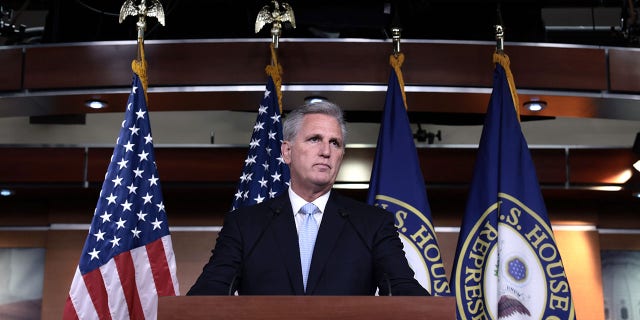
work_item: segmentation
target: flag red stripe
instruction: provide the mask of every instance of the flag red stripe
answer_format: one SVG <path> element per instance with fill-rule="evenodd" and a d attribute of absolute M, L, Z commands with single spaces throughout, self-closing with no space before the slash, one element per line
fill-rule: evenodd
<path fill-rule="evenodd" d="M 158 296 L 175 296 L 176 294 L 174 288 L 170 270 L 167 260 L 162 241 L 162 238 L 146 245 L 147 252 L 153 276 L 156 286 Z"/>
<path fill-rule="evenodd" d="M 138 289 L 135 280 L 135 268 L 130 251 L 126 251 L 117 256 L 114 257 L 125 299 L 127 303 L 129 315 L 131 319 L 144 319 L 144 314 L 141 304 Z"/>
<path fill-rule="evenodd" d="M 102 319 L 111 319 L 110 308 L 109 310 L 107 290 L 104 285 L 104 281 L 100 269 L 96 269 L 92 271 L 83 275 L 83 279 L 88 292 L 90 296 L 95 309 L 101 320 Z"/>
<path fill-rule="evenodd" d="M 63 313 L 63 319 L 66 320 L 72 320 L 79 319 L 77 315 L 77 313 L 74 307 L 70 296 L 68 296 L 66 302 L 65 307 Z"/>

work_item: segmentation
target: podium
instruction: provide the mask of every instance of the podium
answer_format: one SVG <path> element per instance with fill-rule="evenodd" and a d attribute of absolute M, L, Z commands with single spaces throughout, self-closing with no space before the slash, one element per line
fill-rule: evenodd
<path fill-rule="evenodd" d="M 369 320 L 382 319 L 455 319 L 455 297 L 449 297 L 354 296 L 353 296 L 179 296 L 175 297 L 160 297 L 158 304 L 158 320 L 181 319 L 225 319 L 244 320 L 255 319 L 272 320 L 303 319 L 349 319 L 358 320 L 365 319 Z"/>

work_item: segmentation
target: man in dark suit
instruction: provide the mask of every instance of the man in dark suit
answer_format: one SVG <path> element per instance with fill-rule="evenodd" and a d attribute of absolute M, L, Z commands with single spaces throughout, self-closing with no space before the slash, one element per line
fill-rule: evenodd
<path fill-rule="evenodd" d="M 187 295 L 230 295 L 236 290 L 241 295 L 374 295 L 378 289 L 380 295 L 429 295 L 414 278 L 414 274 L 408 264 L 391 213 L 340 195 L 332 189 L 344 155 L 346 128 L 341 109 L 332 103 L 321 102 L 304 106 L 291 112 L 284 123 L 282 154 L 291 171 L 290 189 L 282 195 L 253 206 L 240 208 L 227 215 L 210 260 L 205 266 L 202 273 Z"/>

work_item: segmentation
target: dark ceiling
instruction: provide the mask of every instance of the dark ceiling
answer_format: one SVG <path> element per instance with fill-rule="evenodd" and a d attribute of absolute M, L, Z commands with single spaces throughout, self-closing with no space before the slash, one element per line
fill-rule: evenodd
<path fill-rule="evenodd" d="M 297 38 L 350 38 L 389 39 L 390 27 L 394 22 L 402 26 L 402 39 L 436 39 L 492 41 L 494 37 L 493 25 L 498 21 L 498 6 L 502 15 L 506 41 L 565 43 L 607 46 L 637 46 L 635 17 L 637 1 L 629 0 L 575 0 L 545 1 L 523 0 L 496 1 L 446 0 L 435 1 L 419 0 L 326 0 L 320 1 L 288 0 L 294 9 L 297 29 L 284 29 L 282 37 Z M 1 35 L 6 44 L 75 42 L 135 39 L 135 19 L 129 18 L 119 25 L 117 15 L 124 1 L 88 0 L 56 0 L 0 1 L 3 11 Z M 154 19 L 150 20 L 145 39 L 257 38 L 270 37 L 269 28 L 265 28 L 257 35 L 253 32 L 256 15 L 260 8 L 271 1 L 213 0 L 195 0 L 183 1 L 161 0 L 166 16 L 166 26 L 159 26 Z M 46 12 L 42 26 L 24 24 L 24 33 L 20 28 L 20 17 L 31 11 Z"/>

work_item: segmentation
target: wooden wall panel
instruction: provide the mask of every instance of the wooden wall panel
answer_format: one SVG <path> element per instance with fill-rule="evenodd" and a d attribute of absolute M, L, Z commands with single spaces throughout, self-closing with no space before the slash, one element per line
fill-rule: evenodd
<path fill-rule="evenodd" d="M 114 148 L 90 148 L 87 153 L 87 181 L 93 183 L 97 182 L 101 184 L 104 180 L 106 172 L 107 172 L 110 160 L 113 153 Z"/>
<path fill-rule="evenodd" d="M 202 271 L 203 267 L 209 260 L 211 256 L 211 251 L 214 247 L 219 232 L 207 231 L 201 231 L 195 232 L 181 231 L 179 232 L 172 232 L 172 242 L 176 256 L 177 274 L 180 285 L 180 294 L 185 295 L 194 283 Z"/>
<path fill-rule="evenodd" d="M 430 44 L 409 42 L 401 44 L 401 49 L 405 55 L 405 61 L 402 67 L 404 79 L 407 85 L 429 85 L 491 87 L 493 65 L 491 61 L 494 46 L 473 44 L 456 44 L 436 43 Z M 384 53 L 379 54 L 387 62 L 382 64 L 389 69 L 388 57 L 392 48 L 390 43 L 386 43 Z"/>
<path fill-rule="evenodd" d="M 161 180 L 167 182 L 180 182 L 235 183 L 240 175 L 247 150 L 246 147 L 165 148 L 160 147 L 155 149 Z M 84 172 L 84 148 L 0 148 L 0 183 L 82 183 Z M 630 149 L 571 149 L 569 155 L 569 175 L 571 184 L 611 184 L 620 183 L 620 176 L 631 167 L 636 158 Z M 467 184 L 471 182 L 477 149 L 473 148 L 419 148 L 418 151 L 425 180 L 430 184 Z M 557 185 L 566 183 L 566 161 L 563 149 L 530 149 L 540 183 Z M 87 172 L 87 180 L 92 183 L 102 183 L 113 149 L 111 148 L 92 147 L 88 149 Z M 347 151 L 346 159 L 362 161 L 370 167 L 375 153 L 373 148 L 355 148 Z"/>
<path fill-rule="evenodd" d="M 264 68 L 270 62 L 269 43 L 264 41 L 223 42 L 205 41 L 183 42 L 147 42 L 145 46 L 151 86 L 227 85 L 250 84 L 263 84 L 266 78 Z M 24 84 L 27 89 L 118 87 L 129 85 L 131 77 L 130 61 L 136 57 L 135 44 L 127 42 L 101 43 L 34 47 L 26 47 Z M 352 42 L 340 41 L 281 41 L 279 59 L 284 71 L 282 84 L 386 84 L 390 69 L 388 58 L 392 48 L 391 42 L 381 41 Z M 507 51 L 511 58 L 517 88 L 563 89 L 568 90 L 603 90 L 607 89 L 605 49 L 576 47 L 567 48 L 524 45 L 511 45 Z M 490 87 L 492 80 L 494 44 L 469 43 L 436 43 L 407 41 L 401 45 L 406 56 L 403 70 L 406 83 L 412 85 Z"/>
<path fill-rule="evenodd" d="M 467 185 L 471 182 L 477 149 L 451 149 L 429 148 L 422 148 L 418 150 L 418 155 L 420 159 L 421 169 L 428 186 L 439 184 L 462 184 Z"/>
<path fill-rule="evenodd" d="M 597 231 L 554 231 L 554 235 L 560 256 L 561 255 L 565 271 L 571 290 L 572 298 L 575 305 L 576 318 L 597 320 L 604 319 L 604 301 L 602 287 L 602 275 L 600 253 L 600 245 Z"/>
<path fill-rule="evenodd" d="M 565 151 L 562 149 L 531 149 L 530 151 L 535 168 L 539 183 L 550 184 L 557 184 L 562 185 L 567 181 L 566 168 L 566 162 Z"/>
<path fill-rule="evenodd" d="M 376 42 L 367 42 L 347 44 L 346 42 L 285 42 L 280 45 L 279 53 L 280 61 L 283 67 L 283 84 L 290 84 L 381 84 L 387 82 L 389 73 L 388 55 L 392 46 L 388 43 Z"/>
<path fill-rule="evenodd" d="M 562 88 L 568 90 L 584 90 L 601 91 L 607 89 L 607 70 L 605 50 L 601 48 L 574 48 L 514 46 L 506 44 L 505 52 L 510 56 L 511 68 L 517 88 L 557 89 Z"/>
<path fill-rule="evenodd" d="M 16 91 L 22 89 L 22 60 L 23 62 L 22 48 L 12 48 L 10 49 L 0 49 L 0 65 L 2 69 L 0 73 L 0 91 Z"/>
<path fill-rule="evenodd" d="M 619 234 L 600 234 L 599 239 L 600 245 L 602 250 L 609 250 L 640 251 L 640 236 L 637 234 L 629 233 L 627 234 L 621 233 Z"/>
<path fill-rule="evenodd" d="M 81 185 L 84 173 L 84 148 L 24 148 L 0 147 L 0 183 L 77 183 Z"/>
<path fill-rule="evenodd" d="M 640 92 L 640 50 L 634 49 L 617 49 L 613 48 L 609 50 L 609 66 L 610 90 L 616 92 Z"/>
<path fill-rule="evenodd" d="M 155 148 L 156 161 L 161 181 L 162 182 L 236 182 L 240 176 L 243 164 L 247 154 L 247 148 L 235 148 Z M 88 181 L 93 182 L 103 182 L 113 149 L 105 148 L 90 148 L 88 156 Z"/>
<path fill-rule="evenodd" d="M 48 237 L 47 236 L 47 231 L 40 231 L 18 230 L 13 231 L 11 230 L 4 230 L 0 232 L 0 248 L 44 248 L 46 245 Z M 3 272 L 7 272 L 9 270 L 3 270 Z"/>
<path fill-rule="evenodd" d="M 66 301 L 74 274 L 78 264 L 87 235 L 87 230 L 50 230 L 47 237 L 45 260 L 45 273 L 43 289 L 42 314 L 42 320 L 56 320 L 61 319 Z"/>
<path fill-rule="evenodd" d="M 150 42 L 145 44 L 149 66 L 150 85 L 222 85 L 245 84 L 259 84 L 266 83 L 265 67 L 270 63 L 269 43 L 265 41 L 255 42 L 250 41 L 244 42 L 215 42 L 204 41 L 200 42 L 170 43 L 156 43 Z"/>
<path fill-rule="evenodd" d="M 161 179 L 169 181 L 184 182 L 205 182 L 209 181 L 218 182 L 237 182 L 242 172 L 248 149 L 242 148 L 155 148 L 156 161 Z"/>
<path fill-rule="evenodd" d="M 636 157 L 630 149 L 571 149 L 569 158 L 570 182 L 574 184 L 612 183 L 621 183 L 621 178 L 632 171 L 632 166 L 636 159 Z"/>
<path fill-rule="evenodd" d="M 136 47 L 134 43 L 126 44 L 121 42 L 115 43 L 105 43 L 86 45 L 82 44 L 76 45 L 31 47 L 26 50 L 24 72 L 24 87 L 30 89 L 37 89 L 107 87 L 125 86 L 130 84 L 132 75 L 131 62 L 136 56 Z"/>

